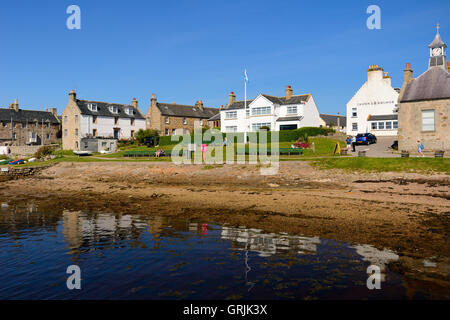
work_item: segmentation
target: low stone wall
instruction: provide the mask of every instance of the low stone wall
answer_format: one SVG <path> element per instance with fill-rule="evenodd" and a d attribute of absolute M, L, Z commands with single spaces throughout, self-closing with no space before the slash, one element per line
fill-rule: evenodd
<path fill-rule="evenodd" d="M 53 164 L 49 165 L 38 166 L 26 167 L 14 167 L 10 166 L 6 167 L 6 166 L 0 168 L 0 181 L 5 181 L 22 179 L 25 178 L 30 177 L 40 172 L 49 167 L 53 166 Z"/>
<path fill-rule="evenodd" d="M 12 155 L 29 156 L 31 156 L 35 154 L 42 146 L 40 145 L 38 146 L 11 146 L 9 147 Z M 57 145 L 53 145 L 56 147 L 57 147 Z"/>

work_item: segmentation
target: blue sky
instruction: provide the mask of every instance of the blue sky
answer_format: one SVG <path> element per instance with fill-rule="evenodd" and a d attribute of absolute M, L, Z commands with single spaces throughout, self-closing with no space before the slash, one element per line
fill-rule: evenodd
<path fill-rule="evenodd" d="M 393 78 L 393 86 L 401 87 L 405 62 L 411 62 L 416 76 L 426 70 L 428 59 L 427 45 L 434 39 L 436 22 L 441 22 L 441 34 L 445 42 L 450 43 L 449 0 L 409 1 L 262 1 L 211 0 L 207 1 L 151 1 L 53 0 L 27 1 L 17 0 L 0 2 L 0 107 L 6 107 L 17 97 L 21 106 L 36 109 L 55 107 L 62 112 L 67 103 L 69 90 L 76 89 L 79 98 L 129 104 L 134 96 L 138 99 L 141 111 L 147 112 L 152 92 L 156 94 L 159 101 L 192 104 L 201 99 L 206 106 L 217 107 L 227 103 L 229 91 L 234 91 L 239 99 L 243 99 L 243 71 L 246 67 L 249 76 L 248 97 L 253 98 L 259 93 L 283 96 L 286 85 L 292 85 L 295 94 L 313 93 L 321 113 L 345 113 L 345 104 L 365 81 L 367 67 L 373 63 L 382 66 Z M 68 30 L 66 8 L 73 3 L 81 7 L 82 30 Z M 366 8 L 372 4 L 380 6 L 382 30 L 368 30 Z"/>

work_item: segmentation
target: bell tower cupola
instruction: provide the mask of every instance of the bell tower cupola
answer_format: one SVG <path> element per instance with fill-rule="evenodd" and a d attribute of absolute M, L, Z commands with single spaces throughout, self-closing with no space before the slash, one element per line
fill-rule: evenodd
<path fill-rule="evenodd" d="M 436 67 L 438 67 L 446 69 L 446 55 L 445 50 L 447 46 L 442 40 L 439 32 L 440 26 L 438 23 L 437 28 L 437 32 L 435 37 L 432 43 L 428 46 L 430 50 L 430 53 L 429 68 Z"/>

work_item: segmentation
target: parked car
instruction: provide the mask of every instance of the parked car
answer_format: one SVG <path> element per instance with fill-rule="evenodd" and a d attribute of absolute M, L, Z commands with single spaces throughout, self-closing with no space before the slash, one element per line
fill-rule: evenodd
<path fill-rule="evenodd" d="M 370 133 L 366 133 L 362 134 L 358 134 L 356 137 L 356 144 L 365 144 L 367 145 L 378 142 L 376 136 Z"/>

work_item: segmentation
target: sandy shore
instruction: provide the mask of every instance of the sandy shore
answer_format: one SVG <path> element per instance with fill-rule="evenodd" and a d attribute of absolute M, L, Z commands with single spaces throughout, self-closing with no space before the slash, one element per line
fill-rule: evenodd
<path fill-rule="evenodd" d="M 430 258 L 444 266 L 438 272 L 440 278 L 449 281 L 450 241 L 450 179 L 448 175 L 427 176 L 413 173 L 383 173 L 361 174 L 315 169 L 305 162 L 281 162 L 279 173 L 274 176 L 261 176 L 258 166 L 246 165 L 206 166 L 202 165 L 177 166 L 171 163 L 62 163 L 50 168 L 31 178 L 0 183 L 0 200 L 12 202 L 36 199 L 44 207 L 77 210 L 99 210 L 112 212 L 186 216 L 196 219 L 264 229 L 269 232 L 284 232 L 335 239 L 352 243 L 369 244 L 381 249 L 388 248 L 413 261 Z M 407 266 L 410 273 L 413 266 Z"/>

